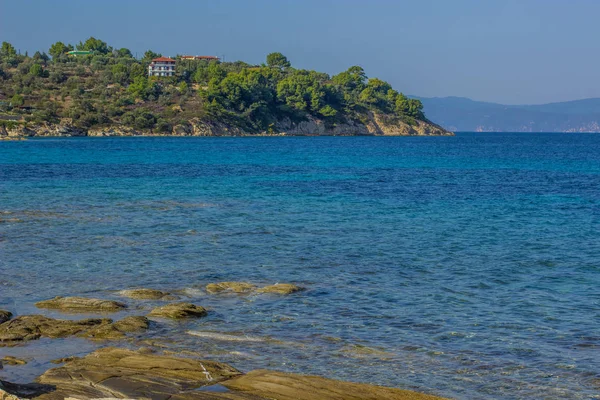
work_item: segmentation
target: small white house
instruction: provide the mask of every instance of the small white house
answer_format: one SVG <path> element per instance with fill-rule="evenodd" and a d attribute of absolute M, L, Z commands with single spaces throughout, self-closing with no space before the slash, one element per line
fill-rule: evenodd
<path fill-rule="evenodd" d="M 176 60 L 166 57 L 160 57 L 152 60 L 148 68 L 148 76 L 175 76 L 175 66 Z"/>

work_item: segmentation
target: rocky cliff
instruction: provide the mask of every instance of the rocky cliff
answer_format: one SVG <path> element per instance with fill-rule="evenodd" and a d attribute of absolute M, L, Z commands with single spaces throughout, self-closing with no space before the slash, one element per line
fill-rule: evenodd
<path fill-rule="evenodd" d="M 140 130 L 120 125 L 114 125 L 84 129 L 76 127 L 68 119 L 56 124 L 49 123 L 37 124 L 15 124 L 11 126 L 0 126 L 0 137 L 78 137 L 87 136 L 92 137 L 115 136 L 256 136 L 256 134 L 245 131 L 237 126 L 217 121 L 210 121 L 193 118 L 186 123 L 174 126 L 170 132 L 158 132 L 150 130 Z M 382 115 L 369 114 L 365 122 L 347 121 L 346 123 L 328 126 L 321 120 L 310 118 L 304 121 L 296 122 L 286 119 L 279 121 L 272 132 L 263 132 L 258 135 L 305 136 L 405 136 L 446 136 L 454 134 L 431 122 L 417 121 L 413 125 L 400 121 L 387 122 Z"/>

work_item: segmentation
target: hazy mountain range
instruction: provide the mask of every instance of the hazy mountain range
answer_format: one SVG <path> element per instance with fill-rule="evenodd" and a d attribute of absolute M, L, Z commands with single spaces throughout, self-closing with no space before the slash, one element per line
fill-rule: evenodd
<path fill-rule="evenodd" d="M 507 132 L 600 132 L 600 98 L 593 98 L 581 100 L 535 105 L 505 105 L 494 103 L 476 101 L 466 98 L 457 97 L 427 98 L 412 96 L 422 101 L 427 118 L 448 129 L 454 131 Z"/>

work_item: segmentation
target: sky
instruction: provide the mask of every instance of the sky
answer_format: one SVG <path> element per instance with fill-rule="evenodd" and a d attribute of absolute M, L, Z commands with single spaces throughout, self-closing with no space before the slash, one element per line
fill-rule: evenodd
<path fill-rule="evenodd" d="M 600 0 L 258 0 L 0 0 L 0 41 L 8 41 L 23 52 L 46 51 L 56 40 L 75 44 L 91 36 L 97 37 L 117 48 L 126 47 L 139 55 L 149 49 L 166 55 L 187 54 L 224 56 L 226 61 L 242 60 L 251 63 L 262 63 L 268 53 L 278 51 L 287 56 L 294 66 L 335 74 L 355 65 L 363 66 L 368 76 L 387 80 L 398 90 L 406 94 L 428 97 L 458 96 L 507 104 L 534 104 L 572 100 L 600 96 Z"/>

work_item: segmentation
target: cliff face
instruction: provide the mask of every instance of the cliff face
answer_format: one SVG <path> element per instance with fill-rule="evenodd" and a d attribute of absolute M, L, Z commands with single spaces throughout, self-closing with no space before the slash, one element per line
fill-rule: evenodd
<path fill-rule="evenodd" d="M 184 124 L 174 126 L 171 132 L 156 132 L 145 130 L 138 130 L 130 127 L 117 125 L 91 128 L 86 130 L 74 126 L 66 120 L 58 124 L 17 125 L 13 127 L 0 126 L 0 137 L 79 137 L 86 136 L 93 137 L 116 136 L 248 136 L 257 135 L 245 131 L 238 127 L 222 122 L 207 121 L 196 118 Z M 327 126 L 323 121 L 313 118 L 301 122 L 295 123 L 288 119 L 281 120 L 275 126 L 277 133 L 268 133 L 264 132 L 258 135 L 320 136 L 356 136 L 360 135 L 373 136 L 446 136 L 454 134 L 432 123 L 418 120 L 414 126 L 403 122 L 386 123 L 380 115 L 368 114 L 366 123 L 350 121 L 333 126 Z"/>

